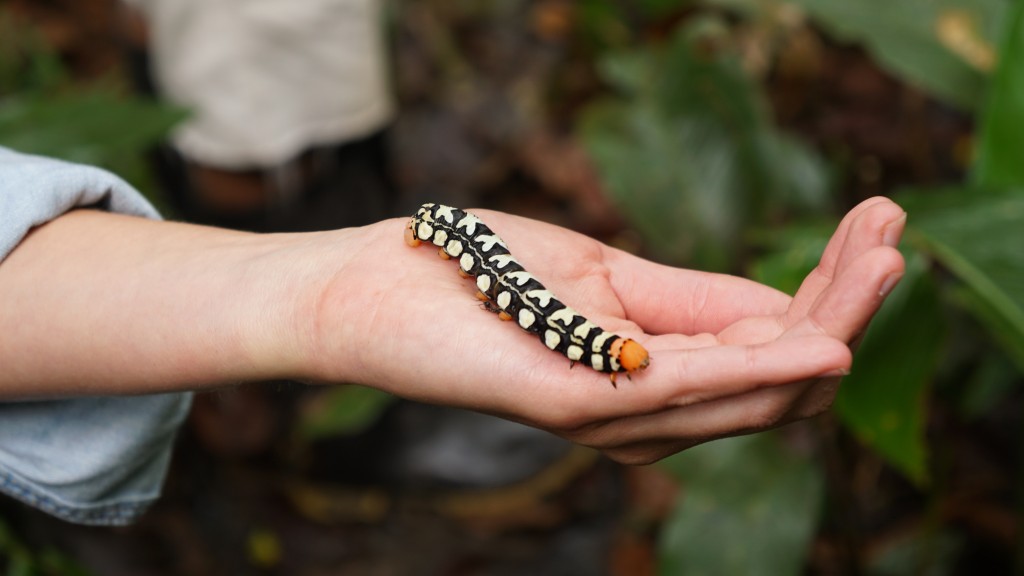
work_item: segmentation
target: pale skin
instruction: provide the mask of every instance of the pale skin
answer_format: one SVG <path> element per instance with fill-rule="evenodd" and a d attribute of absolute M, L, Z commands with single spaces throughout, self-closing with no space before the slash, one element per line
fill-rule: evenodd
<path fill-rule="evenodd" d="M 219 387 L 244 382 L 286 378 L 323 383 L 362 383 L 411 399 L 478 410 L 532 425 L 599 449 L 622 463 L 648 463 L 711 439 L 765 430 L 821 413 L 832 404 L 842 375 L 850 371 L 854 343 L 903 272 L 905 264 L 897 249 L 906 214 L 887 198 L 872 198 L 853 209 L 839 225 L 821 261 L 794 297 L 745 279 L 657 265 L 556 226 L 486 210 L 473 211 L 505 240 L 517 260 L 561 299 L 603 327 L 641 342 L 651 354 L 650 367 L 612 386 L 607 375 L 576 366 L 529 334 L 479 307 L 473 283 L 459 277 L 454 262 L 440 260 L 433 249 L 408 247 L 403 240 L 406 219 L 386 220 L 370 226 L 322 233 L 258 235 L 79 209 L 33 231 L 0 266 L 0 399 L 139 393 Z"/>

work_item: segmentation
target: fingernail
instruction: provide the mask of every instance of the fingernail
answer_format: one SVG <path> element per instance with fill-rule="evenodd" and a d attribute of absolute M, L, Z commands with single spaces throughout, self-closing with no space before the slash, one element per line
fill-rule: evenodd
<path fill-rule="evenodd" d="M 883 235 L 883 244 L 895 248 L 898 246 L 901 237 L 907 220 L 907 215 L 905 211 L 899 218 L 891 222 L 885 227 Z"/>
<path fill-rule="evenodd" d="M 886 277 L 879 290 L 879 297 L 885 298 L 899 282 L 903 275 L 903 273 L 893 273 Z"/>
<path fill-rule="evenodd" d="M 850 375 L 850 370 L 845 368 L 839 368 L 834 370 L 833 370 L 820 374 L 818 378 L 827 378 L 844 377 Z"/>

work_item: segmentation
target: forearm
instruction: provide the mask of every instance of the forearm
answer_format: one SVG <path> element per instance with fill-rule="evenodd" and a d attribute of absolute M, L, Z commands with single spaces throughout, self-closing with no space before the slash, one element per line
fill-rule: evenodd
<path fill-rule="evenodd" d="M 60 395 L 141 393 L 212 386 L 298 374 L 305 334 L 295 315 L 296 289 L 311 272 L 307 262 L 291 253 L 300 252 L 303 238 L 291 235 L 258 235 L 175 223 L 159 222 L 80 209 L 34 230 L 0 266 L 0 399 Z"/>

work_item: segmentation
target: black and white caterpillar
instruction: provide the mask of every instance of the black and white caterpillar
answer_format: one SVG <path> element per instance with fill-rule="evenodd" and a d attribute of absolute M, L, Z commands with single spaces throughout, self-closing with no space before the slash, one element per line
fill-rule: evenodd
<path fill-rule="evenodd" d="M 502 240 L 474 215 L 463 210 L 439 204 L 428 203 L 421 206 L 406 226 L 405 239 L 410 246 L 416 247 L 425 242 L 437 246 L 442 259 L 458 258 L 460 275 L 476 278 L 477 296 L 488 310 L 497 313 L 502 320 L 514 320 L 522 329 L 537 335 L 549 349 L 563 353 L 572 363 L 581 362 L 600 372 L 609 373 L 614 386 L 617 373 L 624 371 L 628 374 L 647 368 L 649 361 L 649 354 L 639 343 L 604 330 L 561 302 L 515 260 Z"/>

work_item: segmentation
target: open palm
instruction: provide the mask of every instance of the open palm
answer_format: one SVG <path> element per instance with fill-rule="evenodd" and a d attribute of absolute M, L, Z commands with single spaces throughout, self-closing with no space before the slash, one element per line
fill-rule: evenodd
<path fill-rule="evenodd" d="M 569 371 L 569 360 L 548 350 L 533 336 L 487 312 L 472 298 L 475 288 L 456 274 L 456 265 L 438 260 L 429 249 L 410 250 L 402 241 L 403 222 L 389 221 L 355 231 L 357 249 L 317 299 L 322 378 L 360 382 L 419 400 L 476 409 L 540 427 L 601 450 L 621 462 L 650 462 L 707 440 L 766 429 L 820 413 L 832 403 L 841 377 L 852 364 L 850 345 L 863 330 L 904 268 L 896 246 L 906 217 L 897 204 L 875 197 L 852 210 L 838 227 L 821 260 L 794 297 L 742 278 L 667 267 L 646 261 L 557 226 L 495 212 L 473 211 L 507 242 L 518 261 L 566 303 L 606 329 L 638 340 L 651 352 L 650 368 L 613 388 L 607 376 L 579 366 Z M 363 341 L 364 345 L 339 355 L 333 349 Z"/>

